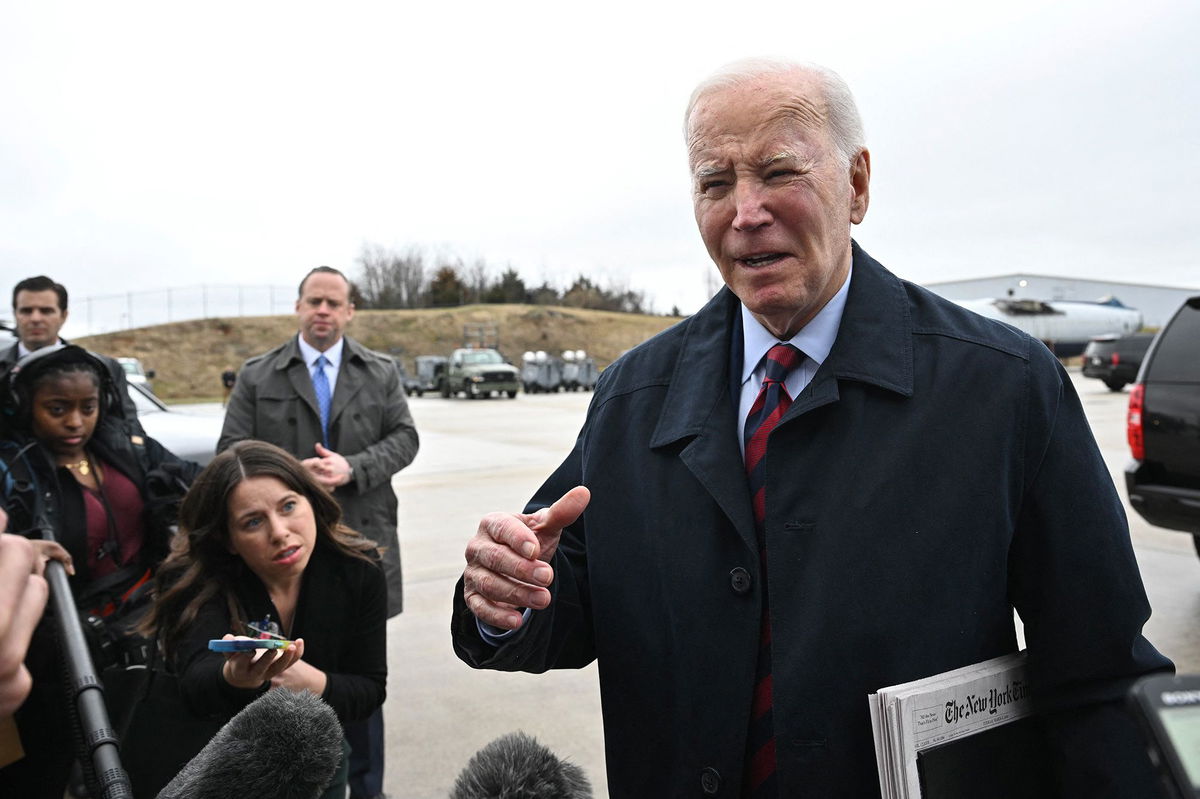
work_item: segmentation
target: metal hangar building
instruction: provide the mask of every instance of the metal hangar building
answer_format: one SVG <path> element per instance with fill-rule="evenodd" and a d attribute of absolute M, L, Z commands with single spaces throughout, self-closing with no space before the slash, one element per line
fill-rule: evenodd
<path fill-rule="evenodd" d="M 1026 273 L 1014 273 L 1005 275 L 929 283 L 923 284 L 926 288 L 948 299 L 957 300 L 992 298 L 1032 299 L 1047 301 L 1067 300 L 1092 302 L 1116 298 L 1122 305 L 1142 311 L 1144 327 L 1156 329 L 1164 325 L 1188 297 L 1200 295 L 1200 287 L 1189 288 Z"/>

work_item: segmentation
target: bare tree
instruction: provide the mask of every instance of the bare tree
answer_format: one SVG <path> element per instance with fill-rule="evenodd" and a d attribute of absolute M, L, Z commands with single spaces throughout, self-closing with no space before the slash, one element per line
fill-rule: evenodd
<path fill-rule="evenodd" d="M 463 280 L 466 286 L 466 303 L 482 303 L 489 290 L 488 267 L 483 258 L 476 258 L 471 265 L 462 268 Z"/>
<path fill-rule="evenodd" d="M 404 253 L 400 255 L 395 265 L 396 280 L 400 288 L 405 307 L 413 308 L 425 305 L 425 298 L 428 283 L 424 255 L 418 247 L 409 247 Z"/>
<path fill-rule="evenodd" d="M 431 263 L 416 245 L 398 253 L 378 244 L 364 243 L 357 261 L 362 269 L 357 284 L 362 308 L 388 308 L 443 307 L 486 302 L 529 302 L 537 304 L 561 304 L 573 307 L 633 313 L 651 313 L 643 292 L 631 290 L 626 282 L 608 277 L 605 286 L 581 274 L 568 289 L 558 290 L 544 277 L 541 287 L 529 288 L 510 264 L 498 278 L 489 277 L 489 267 L 483 258 L 477 258 L 468 265 L 460 258 L 449 253 L 437 255 Z"/>
<path fill-rule="evenodd" d="M 364 308 L 410 308 L 423 306 L 426 280 L 424 256 L 419 248 L 411 247 L 402 253 L 396 253 L 380 245 L 364 243 L 358 260 L 361 270 L 361 276 L 358 282 Z"/>

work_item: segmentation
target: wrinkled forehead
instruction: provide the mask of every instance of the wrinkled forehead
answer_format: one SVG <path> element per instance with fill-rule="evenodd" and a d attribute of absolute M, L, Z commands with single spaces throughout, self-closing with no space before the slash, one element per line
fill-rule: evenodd
<path fill-rule="evenodd" d="M 688 161 L 694 165 L 710 156 L 712 151 L 732 142 L 747 144 L 753 141 L 799 134 L 808 138 L 819 137 L 825 132 L 828 114 L 822 91 L 811 76 L 802 73 L 768 76 L 726 87 L 714 88 L 697 99 L 688 120 Z"/>

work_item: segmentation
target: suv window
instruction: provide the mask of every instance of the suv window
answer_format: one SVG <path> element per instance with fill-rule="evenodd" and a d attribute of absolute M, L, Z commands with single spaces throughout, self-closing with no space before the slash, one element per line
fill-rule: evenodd
<path fill-rule="evenodd" d="M 1188 299 L 1160 336 L 1156 349 L 1145 379 L 1160 382 L 1200 382 L 1200 297 Z"/>
<path fill-rule="evenodd" d="M 1088 357 L 1099 357 L 1103 359 L 1107 359 L 1115 348 L 1117 343 L 1116 338 L 1093 338 L 1086 346 L 1083 354 L 1085 358 Z"/>

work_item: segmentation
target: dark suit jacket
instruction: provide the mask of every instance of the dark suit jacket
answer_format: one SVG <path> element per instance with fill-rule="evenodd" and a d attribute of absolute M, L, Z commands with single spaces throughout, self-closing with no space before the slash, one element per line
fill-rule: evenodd
<path fill-rule="evenodd" d="M 402 611 L 402 584 L 397 522 L 397 502 L 390 478 L 413 460 L 418 449 L 418 438 L 394 361 L 345 336 L 345 348 L 331 404 L 329 428 L 330 448 L 344 456 L 353 468 L 353 480 L 334 492 L 343 510 L 343 521 L 384 548 L 383 564 L 388 583 L 389 617 Z M 242 367 L 227 406 L 218 452 L 239 440 L 253 438 L 273 443 L 301 459 L 315 456 L 314 444 L 322 440 L 319 411 L 308 370 L 295 337 L 263 355 L 249 359 Z"/>
<path fill-rule="evenodd" d="M 1135 676 L 1171 665 L 1139 634 L 1149 611 L 1118 498 L 1069 379 L 1044 346 L 1008 326 L 984 319 L 893 276 L 855 245 L 853 277 L 838 337 L 828 358 L 774 430 L 767 453 L 766 517 L 776 740 L 781 796 L 870 797 L 879 793 L 867 699 L 871 691 L 1015 651 L 1014 606 L 1024 619 L 1032 690 L 1050 719 L 1067 797 L 1153 796 L 1153 782 L 1135 731 L 1117 704 Z M 577 483 L 589 486 L 593 498 L 582 519 L 566 531 L 554 559 L 553 601 L 512 642 L 493 649 L 479 639 L 473 618 L 456 590 L 453 629 L 456 653 L 475 667 L 537 672 L 599 662 L 609 783 L 612 797 L 699 796 L 702 779 L 719 797 L 739 795 L 763 593 L 751 503 L 737 439 L 729 368 L 741 357 L 737 299 L 725 289 L 700 312 L 628 353 L 603 373 L 575 448 L 526 509 L 545 507 Z"/>

